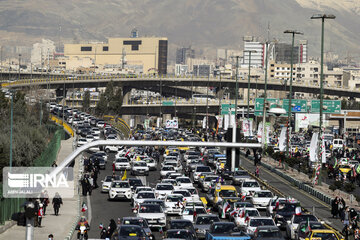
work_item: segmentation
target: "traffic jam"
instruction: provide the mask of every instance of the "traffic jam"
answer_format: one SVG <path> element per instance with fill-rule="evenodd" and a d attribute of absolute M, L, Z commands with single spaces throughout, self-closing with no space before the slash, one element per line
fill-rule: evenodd
<path fill-rule="evenodd" d="M 209 147 L 205 148 L 185 147 L 121 147 L 107 146 L 105 152 L 94 152 L 89 158 L 101 159 L 104 168 L 112 168 L 112 174 L 104 176 L 100 174 L 102 178 L 99 188 L 105 201 L 118 202 L 128 202 L 132 213 L 128 216 L 122 216 L 117 219 L 117 226 L 109 231 L 110 227 L 100 226 L 101 230 L 100 239 L 221 239 L 293 239 L 342 239 L 341 235 L 329 228 L 315 216 L 306 211 L 296 199 L 277 195 L 272 189 L 267 189 L 261 180 L 245 170 L 237 169 L 233 172 L 226 169 L 226 157 L 224 149 Z M 164 141 L 167 137 L 189 141 L 199 136 L 187 130 L 178 130 L 170 133 L 164 130 L 160 129 L 155 132 L 140 131 L 136 133 L 137 140 L 154 138 L 160 133 Z M 149 179 L 149 175 L 156 178 Z"/>

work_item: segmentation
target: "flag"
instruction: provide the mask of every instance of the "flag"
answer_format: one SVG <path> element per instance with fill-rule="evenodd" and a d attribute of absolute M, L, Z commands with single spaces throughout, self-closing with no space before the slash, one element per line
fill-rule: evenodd
<path fill-rule="evenodd" d="M 208 213 L 212 212 L 211 211 L 211 208 L 207 208 L 206 211 Z"/>
<path fill-rule="evenodd" d="M 335 162 L 334 167 L 335 169 L 338 163 L 338 160 L 335 156 Z"/>
<path fill-rule="evenodd" d="M 127 157 L 127 156 L 130 152 L 131 149 L 130 149 L 126 152 L 125 157 Z"/>
<path fill-rule="evenodd" d="M 244 201 L 245 201 L 246 197 L 246 194 L 241 194 L 241 200 Z"/>
<path fill-rule="evenodd" d="M 196 208 L 194 208 L 193 211 L 193 218 L 195 222 L 195 220 L 197 215 Z"/>
<path fill-rule="evenodd" d="M 245 212 L 245 218 L 244 222 L 245 222 L 249 221 L 249 215 L 247 209 Z"/>
<path fill-rule="evenodd" d="M 302 211 L 300 206 L 297 206 L 295 209 L 295 215 L 301 215 Z"/>
<path fill-rule="evenodd" d="M 230 203 L 227 201 L 226 201 L 223 206 L 222 216 L 220 217 L 225 218 L 227 210 L 230 209 Z"/>
<path fill-rule="evenodd" d="M 159 232 L 161 234 L 163 234 L 163 229 L 164 228 L 160 227 Z"/>
<path fill-rule="evenodd" d="M 239 215 L 240 218 L 244 218 L 246 214 L 247 210 L 246 211 L 246 206 L 244 206 L 240 213 L 240 217 Z"/>
<path fill-rule="evenodd" d="M 123 176 L 121 180 L 123 180 L 123 181 L 127 179 L 127 170 L 125 169 Z"/>
<path fill-rule="evenodd" d="M 309 218 L 307 218 L 307 221 L 305 227 L 305 232 L 307 233 L 311 231 L 311 227 L 309 222 Z"/>
<path fill-rule="evenodd" d="M 82 207 L 81 212 L 83 212 L 87 211 L 88 208 L 87 207 L 84 201 L 82 204 Z"/>
<path fill-rule="evenodd" d="M 103 224 L 101 223 L 100 222 L 99 229 L 103 229 Z"/>
<path fill-rule="evenodd" d="M 358 164 L 356 170 L 357 174 L 360 174 L 360 164 Z"/>
<path fill-rule="evenodd" d="M 237 212 L 238 214 L 238 209 L 235 209 L 235 208 L 230 212 L 230 216 L 234 216 Z"/>

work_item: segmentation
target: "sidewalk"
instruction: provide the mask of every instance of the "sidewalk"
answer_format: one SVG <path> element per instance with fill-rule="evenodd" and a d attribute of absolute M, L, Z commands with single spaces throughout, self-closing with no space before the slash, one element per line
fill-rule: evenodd
<path fill-rule="evenodd" d="M 329 189 L 329 185 L 323 182 L 321 186 L 317 185 L 312 188 L 314 188 L 318 191 L 323 193 L 334 198 L 337 196 L 342 197 L 343 197 L 347 205 L 357 210 L 360 210 L 359 203 L 355 200 L 350 199 L 350 194 L 347 193 L 343 191 L 337 190 L 333 191 Z M 294 169 L 290 167 L 286 170 L 281 167 L 283 166 L 279 166 L 279 163 L 270 157 L 264 157 L 262 161 L 267 164 L 279 170 L 297 180 L 301 181 L 305 183 L 311 183 L 312 179 L 309 179 L 308 175 L 305 174 L 301 172 L 299 174 L 298 170 Z"/>
<path fill-rule="evenodd" d="M 61 240 L 65 239 L 68 235 L 73 225 L 75 220 L 78 215 L 79 210 L 78 193 L 77 189 L 74 189 L 74 198 L 70 199 L 63 199 L 63 204 L 60 209 L 59 216 L 55 216 L 53 208 L 51 202 L 47 208 L 46 214 L 43 218 L 41 228 L 35 227 L 34 230 L 34 239 L 48 239 L 48 234 L 53 234 L 56 240 L 62 239 Z M 25 237 L 26 227 L 20 226 L 15 225 L 4 232 L 0 236 L 0 240 L 4 239 L 24 239 Z M 61 163 L 73 150 L 73 144 L 74 138 L 71 138 L 61 141 L 61 147 L 58 154 L 57 159 L 57 164 Z M 79 165 L 77 160 L 74 167 L 75 187 L 77 187 L 77 184 Z M 50 203 L 52 200 L 50 198 Z"/>

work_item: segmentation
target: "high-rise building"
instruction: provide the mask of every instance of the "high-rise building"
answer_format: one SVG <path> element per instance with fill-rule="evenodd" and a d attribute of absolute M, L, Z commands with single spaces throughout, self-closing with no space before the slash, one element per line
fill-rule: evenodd
<path fill-rule="evenodd" d="M 53 59 L 56 50 L 54 42 L 50 40 L 46 39 L 42 39 L 42 42 L 33 44 L 33 47 L 31 51 L 31 62 L 33 65 L 34 66 L 40 67 L 41 66 L 45 66 L 47 63 L 48 59 Z"/>
<path fill-rule="evenodd" d="M 274 51 L 275 51 L 274 55 L 275 57 L 275 61 L 279 63 L 291 63 L 291 57 L 292 49 L 292 45 L 287 43 L 275 43 L 275 46 Z M 299 46 L 294 46 L 293 53 L 293 62 L 294 64 L 299 62 Z"/>
<path fill-rule="evenodd" d="M 118 65 L 122 65 L 124 58 L 124 52 L 126 55 L 126 63 L 127 67 L 134 66 L 142 66 L 143 73 L 156 72 L 160 74 L 167 74 L 168 38 L 150 37 L 136 37 L 134 38 L 109 38 L 107 43 L 94 43 L 72 44 L 65 44 L 64 49 L 64 56 L 70 59 L 91 58 L 96 66 L 103 66 L 111 64 Z"/>
<path fill-rule="evenodd" d="M 299 45 L 300 43 L 299 48 L 299 61 L 300 63 L 304 63 L 308 62 L 308 55 L 307 51 L 308 49 L 307 44 L 307 40 L 300 40 Z"/>
<path fill-rule="evenodd" d="M 187 48 L 183 47 L 182 48 L 178 48 L 176 51 L 176 64 L 185 64 L 187 58 L 195 58 L 195 50 L 190 47 Z"/>
<path fill-rule="evenodd" d="M 243 38 L 244 42 L 243 64 L 248 66 L 249 62 L 249 52 L 247 51 L 257 51 L 251 53 L 251 66 L 254 67 L 260 67 L 264 65 L 264 58 L 265 60 L 264 53 L 264 49 L 265 45 L 257 40 L 257 38 L 250 36 L 246 36 Z"/>

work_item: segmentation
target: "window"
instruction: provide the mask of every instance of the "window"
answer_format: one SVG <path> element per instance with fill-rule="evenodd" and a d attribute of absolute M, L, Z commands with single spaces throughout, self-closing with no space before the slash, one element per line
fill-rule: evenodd
<path fill-rule="evenodd" d="M 108 51 L 108 46 L 103 46 L 103 51 Z"/>
<path fill-rule="evenodd" d="M 314 71 L 317 72 L 318 72 L 318 68 L 314 68 Z"/>
<path fill-rule="evenodd" d="M 137 40 L 135 41 L 123 41 L 123 45 L 131 45 L 131 50 L 133 51 L 137 51 L 139 50 L 139 46 L 140 44 L 141 46 L 142 42 L 141 40 Z"/>
<path fill-rule="evenodd" d="M 274 69 L 271 69 L 271 72 L 274 72 Z"/>
<path fill-rule="evenodd" d="M 92 47 L 90 46 L 81 46 L 81 51 L 92 51 Z"/>
<path fill-rule="evenodd" d="M 272 67 L 274 67 L 274 64 L 269 65 Z"/>

